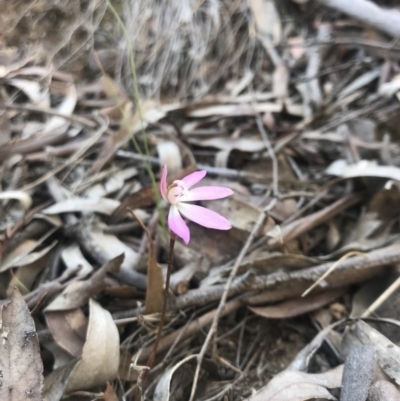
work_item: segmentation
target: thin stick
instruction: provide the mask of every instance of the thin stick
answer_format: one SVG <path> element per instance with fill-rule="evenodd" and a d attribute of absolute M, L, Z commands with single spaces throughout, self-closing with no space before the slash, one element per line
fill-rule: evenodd
<path fill-rule="evenodd" d="M 395 280 L 374 302 L 373 302 L 361 316 L 361 318 L 364 318 L 369 316 L 385 302 L 400 286 L 400 277 Z"/>
<path fill-rule="evenodd" d="M 153 367 L 155 358 L 157 351 L 158 346 L 160 341 L 165 320 L 166 311 L 169 292 L 170 278 L 172 269 L 174 248 L 176 237 L 175 232 L 174 234 L 171 230 L 170 235 L 170 243 L 168 261 L 167 273 L 164 294 L 164 300 L 162 312 L 160 322 L 158 327 L 157 336 L 153 348 L 146 364 L 149 368 Z"/>
<path fill-rule="evenodd" d="M 357 251 L 351 251 L 344 255 L 338 260 L 334 263 L 332 265 L 320 278 L 305 291 L 304 292 L 301 296 L 304 297 L 308 294 L 324 280 L 338 267 L 340 263 L 349 258 L 353 256 L 359 256 L 367 259 L 368 255 L 364 253 Z"/>
<path fill-rule="evenodd" d="M 276 198 L 275 198 L 266 209 L 261 212 L 253 228 L 233 267 L 227 282 L 218 307 L 213 319 L 212 324 L 197 359 L 197 364 L 194 379 L 192 386 L 191 395 L 189 401 L 193 401 L 197 386 L 202 362 L 211 340 L 217 329 L 219 320 L 223 312 L 230 290 L 231 286 L 239 268 L 250 246 L 265 220 L 267 211 L 276 204 Z"/>
<path fill-rule="evenodd" d="M 214 335 L 217 331 L 219 320 L 228 298 L 231 287 L 241 264 L 249 249 L 252 244 L 254 239 L 261 228 L 269 211 L 275 207 L 279 193 L 278 170 L 278 165 L 276 156 L 267 134 L 264 128 L 260 117 L 257 115 L 256 122 L 266 148 L 272 161 L 273 173 L 273 197 L 271 201 L 261 212 L 238 257 L 235 262 L 228 279 L 210 329 L 197 358 L 197 363 L 189 401 L 193 401 L 197 387 L 201 367 L 205 354 Z"/>

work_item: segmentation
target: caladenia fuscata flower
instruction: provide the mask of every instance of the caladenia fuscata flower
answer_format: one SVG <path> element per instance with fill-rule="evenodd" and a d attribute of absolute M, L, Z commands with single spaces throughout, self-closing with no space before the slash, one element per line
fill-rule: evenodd
<path fill-rule="evenodd" d="M 173 233 L 182 238 L 186 245 L 190 240 L 190 232 L 188 227 L 181 215 L 194 222 L 204 227 L 221 230 L 227 230 L 232 227 L 229 221 L 224 217 L 204 207 L 193 204 L 187 203 L 196 201 L 220 199 L 232 195 L 233 191 L 229 188 L 216 186 L 207 186 L 192 188 L 195 184 L 200 182 L 206 174 L 206 171 L 197 171 L 185 177 L 181 180 L 175 180 L 171 185 L 167 186 L 167 166 L 163 164 L 161 175 L 160 190 L 163 198 L 171 205 L 168 217 L 168 224 L 169 228 Z"/>

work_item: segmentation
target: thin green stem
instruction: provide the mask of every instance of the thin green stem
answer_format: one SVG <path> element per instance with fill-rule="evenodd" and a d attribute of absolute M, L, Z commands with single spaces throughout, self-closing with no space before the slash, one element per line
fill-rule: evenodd
<path fill-rule="evenodd" d="M 145 155 L 147 156 L 144 160 L 145 167 L 151 182 L 155 198 L 157 209 L 159 213 L 161 225 L 166 239 L 168 235 L 166 222 L 161 205 L 161 200 L 154 174 L 151 167 L 149 150 L 147 138 L 144 126 L 143 112 L 141 107 L 139 90 L 134 55 L 130 37 L 125 25 L 118 13 L 112 4 L 108 1 L 108 7 L 117 21 L 122 31 L 127 44 L 129 59 L 130 72 L 131 72 L 134 90 L 134 94 L 136 101 L 136 105 L 141 127 L 142 140 L 144 145 Z M 143 154 L 139 146 L 133 133 L 131 133 L 131 139 L 135 149 L 141 156 Z"/>

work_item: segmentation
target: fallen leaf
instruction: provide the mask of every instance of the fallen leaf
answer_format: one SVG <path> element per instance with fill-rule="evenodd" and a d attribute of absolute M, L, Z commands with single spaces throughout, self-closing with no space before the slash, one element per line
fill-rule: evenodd
<path fill-rule="evenodd" d="M 88 321 L 80 308 L 76 308 L 76 309 L 52 312 L 47 311 L 45 314 L 46 321 L 49 329 L 54 339 L 60 347 L 69 352 L 73 356 L 78 358 L 81 357 L 86 335 Z"/>
<path fill-rule="evenodd" d="M 270 41 L 272 45 L 276 46 L 280 42 L 282 33 L 282 29 L 279 14 L 276 8 L 274 0 L 248 0 L 248 4 L 253 16 L 254 17 L 257 29 L 260 35 Z"/>
<path fill-rule="evenodd" d="M 120 206 L 120 202 L 117 200 L 107 198 L 97 199 L 88 199 L 76 197 L 68 200 L 58 202 L 51 206 L 43 210 L 42 213 L 47 214 L 54 214 L 76 212 L 95 212 L 106 215 L 110 215 Z"/>
<path fill-rule="evenodd" d="M 56 109 L 58 113 L 68 116 L 70 116 L 74 110 L 77 102 L 77 93 L 75 85 L 71 83 L 64 83 L 64 87 L 63 89 L 65 96 L 63 100 Z M 66 129 L 70 123 L 62 117 L 56 116 L 52 116 L 46 124 L 43 130 L 43 133 L 48 133 L 53 132 L 60 129 Z"/>
<path fill-rule="evenodd" d="M 149 244 L 149 248 L 147 268 L 147 280 L 145 314 L 161 313 L 163 308 L 164 300 L 164 280 L 162 271 L 156 260 L 156 250 L 154 242 L 148 229 L 136 215 L 132 210 L 129 210 L 131 213 L 139 223 L 147 236 Z"/>
<path fill-rule="evenodd" d="M 343 366 L 341 365 L 336 368 L 323 373 L 315 374 L 311 374 L 295 371 L 284 371 L 275 376 L 266 386 L 262 388 L 255 394 L 244 401 L 303 401 L 313 399 L 336 400 L 336 398 L 326 389 L 331 388 L 340 388 L 342 376 Z"/>
<path fill-rule="evenodd" d="M 248 307 L 251 311 L 259 316 L 272 319 L 283 319 L 298 316 L 320 308 L 332 302 L 337 298 L 343 295 L 348 290 L 345 288 L 343 289 L 337 289 L 330 291 L 326 291 L 320 294 L 309 296 L 302 298 L 286 301 L 274 306 L 254 307 Z"/>
<path fill-rule="evenodd" d="M 217 201 L 203 201 L 204 206 L 214 211 L 223 215 L 229 220 L 233 227 L 246 233 L 250 233 L 262 210 L 253 204 L 231 197 Z M 274 223 L 272 219 L 266 219 L 266 222 L 261 232 L 265 233 L 273 229 Z"/>
<path fill-rule="evenodd" d="M 33 253 L 34 250 L 38 247 L 49 237 L 55 232 L 57 228 L 55 227 L 45 233 L 42 237 L 37 240 L 32 240 L 28 239 L 23 242 L 9 253 L 2 261 L 0 265 L 0 272 L 6 271 L 8 269 L 14 266 L 26 265 L 35 261 L 39 259 L 56 245 L 57 241 L 56 240 L 51 244 L 40 251 Z M 32 252 L 33 254 L 31 257 Z"/>
<path fill-rule="evenodd" d="M 134 209 L 136 214 L 136 209 L 138 209 L 150 206 L 155 203 L 155 198 L 152 186 L 143 188 L 136 192 L 128 196 L 121 202 L 120 206 L 116 208 L 110 217 L 110 223 L 116 223 L 122 220 L 126 216 L 127 212 L 127 208 Z"/>
<path fill-rule="evenodd" d="M 54 248 L 58 241 L 54 240 L 50 245 L 36 252 L 33 251 L 28 254 L 24 254 L 20 256 L 18 256 L 11 260 L 9 257 L 5 258 L 4 264 L 1 268 L 2 271 L 12 267 L 17 267 L 29 265 L 39 260 L 48 253 Z M 13 256 L 18 249 L 18 252 L 21 248 L 17 247 L 12 253 Z M 35 243 L 34 243 L 34 245 L 40 245 Z"/>
<path fill-rule="evenodd" d="M 124 259 L 120 269 L 131 270 L 136 265 L 137 261 L 137 253 L 114 235 L 110 234 L 105 234 L 99 231 L 93 231 L 92 234 L 95 241 L 97 245 L 101 247 L 102 251 L 111 259 L 116 257 L 119 255 L 124 254 Z"/>
<path fill-rule="evenodd" d="M 154 392 L 153 401 L 169 401 L 173 395 L 173 391 L 171 391 L 173 377 L 182 366 L 187 362 L 197 357 L 197 355 L 190 355 L 179 362 L 171 368 L 166 371 L 161 377 L 158 381 L 157 385 Z M 186 385 L 188 384 L 187 381 L 182 382 L 180 377 L 181 386 L 185 384 Z"/>
<path fill-rule="evenodd" d="M 51 104 L 50 103 L 50 97 L 49 93 L 45 89 L 42 93 L 41 88 L 38 82 L 22 79 L 8 79 L 7 83 L 17 88 L 23 92 L 29 99 L 33 104 L 39 107 L 46 109 L 50 108 Z"/>
<path fill-rule="evenodd" d="M 18 289 L 14 289 L 9 303 L 1 306 L 0 312 L 1 316 L 0 367 L 0 400 L 19 401 L 28 399 L 34 401 L 42 401 L 43 367 L 40 351 L 39 343 L 34 322 L 31 316 L 28 308 L 21 294 Z"/>
<path fill-rule="evenodd" d="M 70 377 L 70 375 L 78 361 L 79 360 L 73 360 L 65 365 L 56 369 L 47 376 L 46 376 L 44 380 L 43 393 L 43 398 L 47 401 L 60 401 L 63 396 Z"/>
<path fill-rule="evenodd" d="M 77 244 L 74 244 L 67 247 L 62 250 L 61 257 L 67 269 L 68 270 L 75 271 L 78 265 L 80 269 L 76 276 L 79 278 L 84 278 L 88 276 L 93 272 L 93 268 L 91 264 L 85 258 Z"/>
<path fill-rule="evenodd" d="M 71 374 L 67 387 L 67 392 L 71 392 L 76 390 L 89 389 L 96 386 L 102 385 L 107 381 L 114 380 L 118 375 L 120 354 L 119 347 L 119 333 L 117 328 L 110 313 L 104 309 L 96 302 L 91 299 L 89 303 L 90 314 L 86 340 L 82 353 L 82 358 L 76 365 Z"/>
<path fill-rule="evenodd" d="M 104 393 L 103 398 L 104 396 L 104 401 L 119 401 L 117 396 L 112 386 L 108 381 L 107 383 L 107 387 Z"/>
<path fill-rule="evenodd" d="M 260 113 L 278 113 L 282 111 L 282 107 L 279 103 L 266 102 L 261 103 L 257 103 L 253 105 L 243 104 L 238 105 L 236 104 L 228 105 L 230 104 L 220 105 L 199 106 L 193 109 L 188 112 L 188 116 L 194 118 L 199 118 L 215 116 L 226 116 L 224 117 L 233 116 L 254 116 Z"/>
<path fill-rule="evenodd" d="M 32 200 L 31 196 L 27 193 L 22 191 L 7 191 L 3 192 L 0 192 L 0 200 L 18 200 L 23 208 L 25 210 L 29 210 L 32 204 Z"/>
<path fill-rule="evenodd" d="M 158 144 L 157 147 L 157 151 L 159 156 L 160 166 L 166 164 L 168 166 L 168 170 L 171 174 L 178 172 L 182 169 L 182 157 L 181 152 L 178 146 L 175 142 L 171 141 L 165 141 Z"/>
<path fill-rule="evenodd" d="M 88 279 L 84 281 L 75 281 L 68 285 L 67 288 L 50 303 L 45 310 L 44 312 L 70 310 L 83 306 L 88 302 L 89 298 L 97 294 L 107 287 L 107 285 L 105 281 L 106 275 L 111 272 L 115 273 L 119 271 L 122 263 L 124 259 L 124 255 L 122 254 L 107 262 Z"/>
<path fill-rule="evenodd" d="M 367 160 L 362 160 L 355 164 L 348 165 L 345 160 L 336 160 L 326 169 L 326 174 L 331 175 L 338 176 L 344 178 L 374 177 L 378 177 L 387 179 L 391 179 L 396 181 L 400 181 L 400 168 L 395 166 L 384 166 L 378 165 L 374 162 Z"/>
<path fill-rule="evenodd" d="M 371 401 L 400 401 L 400 394 L 396 386 L 389 381 L 383 380 L 378 380 L 370 387 L 369 391 L 368 400 Z"/>
<path fill-rule="evenodd" d="M 279 63 L 281 64 L 277 65 L 272 76 L 273 92 L 276 98 L 282 101 L 286 100 L 288 96 L 288 90 L 290 74 L 288 67 L 283 63 Z"/>
<path fill-rule="evenodd" d="M 353 93 L 367 85 L 378 78 L 380 77 L 381 71 L 378 67 L 369 71 L 364 74 L 361 75 L 344 88 L 343 89 L 338 95 L 339 98 L 342 98 L 348 96 Z"/>

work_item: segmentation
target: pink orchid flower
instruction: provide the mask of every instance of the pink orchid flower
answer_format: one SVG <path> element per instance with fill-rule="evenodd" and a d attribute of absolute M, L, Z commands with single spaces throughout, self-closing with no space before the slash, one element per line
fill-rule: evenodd
<path fill-rule="evenodd" d="M 186 245 L 190 239 L 190 232 L 187 225 L 181 216 L 181 214 L 190 220 L 204 227 L 222 230 L 227 230 L 232 227 L 229 221 L 222 216 L 206 208 L 197 205 L 185 203 L 191 201 L 212 200 L 224 198 L 233 194 L 232 190 L 228 188 L 215 186 L 206 186 L 189 189 L 203 179 L 207 171 L 197 171 L 185 177 L 181 180 L 175 180 L 171 185 L 167 186 L 167 166 L 163 164 L 161 175 L 160 189 L 163 199 L 167 201 L 171 205 L 168 218 L 168 225 L 171 231 L 183 239 Z"/>

